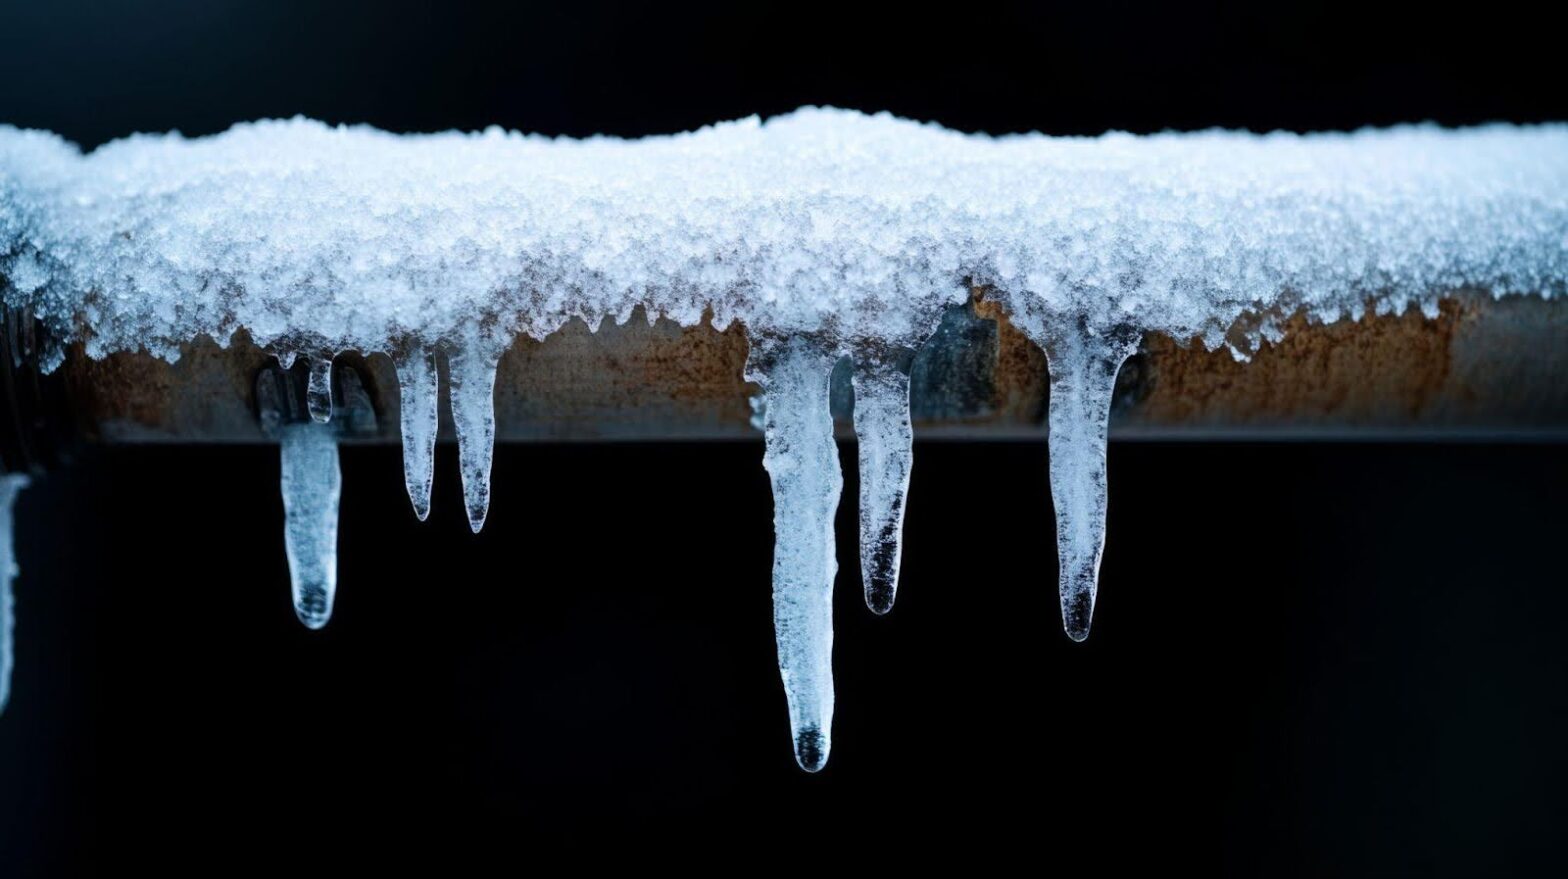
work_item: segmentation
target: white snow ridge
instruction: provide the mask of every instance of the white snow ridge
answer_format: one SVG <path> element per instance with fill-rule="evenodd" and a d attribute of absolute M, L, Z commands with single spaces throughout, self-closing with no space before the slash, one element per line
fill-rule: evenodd
<path fill-rule="evenodd" d="M 816 771 L 828 757 L 833 709 L 831 592 L 836 571 L 832 524 L 842 484 L 828 410 L 828 377 L 839 358 L 852 357 L 860 443 L 862 575 L 869 605 L 884 613 L 893 601 L 910 464 L 909 361 L 948 307 L 979 287 L 1047 352 L 1051 369 L 1050 439 L 1064 625 L 1075 640 L 1088 635 L 1104 533 L 1106 416 L 1118 367 L 1150 330 L 1245 354 L 1297 311 L 1323 322 L 1363 312 L 1435 311 L 1437 298 L 1463 288 L 1558 297 L 1568 283 L 1568 125 L 1494 126 L 1457 130 L 1423 126 L 1310 136 L 1221 132 L 1080 138 L 972 136 L 887 116 L 810 107 L 763 123 L 754 117 L 665 138 L 564 140 L 500 131 L 408 136 L 297 119 L 243 124 L 213 137 L 135 135 L 86 154 L 52 134 L 0 127 L 0 286 L 6 307 L 29 310 L 57 342 L 42 365 L 57 366 L 65 343 L 81 342 L 89 356 L 136 349 L 171 359 L 198 335 L 225 342 L 240 329 L 285 362 L 302 355 L 313 364 L 308 411 L 318 421 L 332 416 L 331 357 L 344 350 L 389 353 L 402 383 L 406 482 L 417 516 L 428 514 L 440 353 L 448 364 L 468 518 L 477 531 L 488 511 L 496 361 L 519 334 L 542 339 L 571 319 L 625 322 L 637 306 L 682 324 L 743 322 L 754 348 L 746 372 L 766 394 L 766 463 L 775 495 L 774 597 L 779 656 L 801 766 Z M 282 433 L 290 553 L 301 620 L 315 627 L 327 622 L 335 583 L 337 464 L 332 438 L 300 424 Z"/>

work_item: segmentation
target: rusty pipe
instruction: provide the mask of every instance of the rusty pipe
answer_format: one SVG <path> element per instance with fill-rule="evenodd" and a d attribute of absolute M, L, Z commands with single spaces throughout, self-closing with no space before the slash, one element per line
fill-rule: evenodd
<path fill-rule="evenodd" d="M 1568 439 L 1568 302 L 1471 294 L 1445 300 L 1435 320 L 1412 312 L 1323 325 L 1293 318 L 1282 342 L 1264 345 L 1247 363 L 1157 334 L 1149 335 L 1120 376 L 1111 425 L 1112 439 L 1316 439 L 1321 438 Z M 497 438 L 503 441 L 690 440 L 756 439 L 751 401 L 757 389 L 741 378 L 748 344 L 740 327 L 679 326 L 662 318 L 651 325 L 638 314 L 623 326 L 607 324 L 594 333 L 577 321 L 543 341 L 519 338 L 502 359 L 496 389 Z M 268 441 L 257 419 L 256 378 L 274 360 L 241 334 L 225 348 L 207 340 L 189 344 L 176 364 L 128 352 L 93 361 L 74 350 L 53 376 L 29 379 L 61 410 L 55 417 L 87 441 L 110 443 L 247 443 Z M 917 437 L 966 440 L 1043 438 L 1048 385 L 1044 355 L 994 307 L 979 299 L 953 309 L 917 358 L 910 386 Z M 386 356 L 345 353 L 337 362 L 358 372 L 375 415 L 343 435 L 346 442 L 398 442 L 399 402 L 394 371 Z M 833 407 L 841 435 L 848 436 L 852 394 L 843 364 L 834 380 Z M 5 375 L 11 385 L 28 382 L 25 367 Z M 442 437 L 451 438 L 450 413 L 442 411 Z"/>

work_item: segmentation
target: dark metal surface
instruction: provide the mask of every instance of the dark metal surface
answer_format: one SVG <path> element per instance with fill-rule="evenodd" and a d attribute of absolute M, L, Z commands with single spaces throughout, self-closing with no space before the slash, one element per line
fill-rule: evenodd
<path fill-rule="evenodd" d="M 39 349 L 38 327 L 28 312 L 5 308 L 0 310 L 0 472 L 42 472 L 69 458 L 72 448 L 81 440 L 81 430 L 62 375 L 40 375 L 35 363 Z"/>
<path fill-rule="evenodd" d="M 1436 320 L 1412 312 L 1319 326 L 1296 317 L 1282 342 L 1265 346 L 1247 363 L 1153 334 L 1123 369 L 1113 414 L 1112 437 L 1125 439 L 1288 438 L 1568 438 L 1568 303 L 1529 297 L 1494 300 L 1485 295 L 1446 299 Z M 638 314 L 624 326 L 607 325 L 595 333 L 575 322 L 543 342 L 520 339 L 501 361 L 496 390 L 497 436 L 503 441 L 750 439 L 754 387 L 741 379 L 747 344 L 742 328 L 681 327 L 663 319 L 651 326 Z M 55 377 L 82 435 L 103 442 L 265 442 L 257 416 L 256 381 L 273 360 L 241 336 L 225 349 L 207 341 L 191 345 L 173 366 L 144 355 L 120 354 L 93 362 L 74 350 Z M 915 361 L 911 402 L 919 438 L 996 439 L 1042 437 L 1048 385 L 1044 355 L 989 304 L 978 302 L 954 309 Z M 343 437 L 345 441 L 397 442 L 399 393 L 389 359 L 347 353 L 337 359 L 338 368 L 356 371 L 376 419 Z M 835 374 L 834 409 L 846 436 L 852 400 L 846 368 Z M 443 436 L 450 438 L 450 417 L 443 402 Z"/>

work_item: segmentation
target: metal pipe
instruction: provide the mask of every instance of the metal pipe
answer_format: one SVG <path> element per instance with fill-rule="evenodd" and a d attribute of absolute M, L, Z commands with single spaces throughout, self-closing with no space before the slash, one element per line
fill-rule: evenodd
<path fill-rule="evenodd" d="M 1564 439 L 1568 430 L 1568 302 L 1530 297 L 1499 299 L 1475 294 L 1446 299 L 1434 320 L 1414 312 L 1318 326 L 1296 317 L 1282 342 L 1266 345 L 1247 363 L 1153 334 L 1122 371 L 1113 408 L 1111 436 L 1116 439 L 1471 438 Z M 757 388 L 741 379 L 748 346 L 742 328 L 685 327 L 635 316 L 629 323 L 593 331 L 575 322 L 542 342 L 520 338 L 501 361 L 496 390 L 497 438 L 502 441 L 679 440 L 758 439 L 751 402 Z M 95 362 L 75 350 L 59 370 L 40 384 L 65 402 L 63 416 L 86 439 L 109 443 L 244 443 L 269 441 L 258 422 L 257 376 L 275 361 L 242 336 L 223 349 L 207 340 L 193 345 L 172 365 L 145 355 L 120 353 Z M 917 358 L 910 382 L 917 438 L 970 439 L 1043 438 L 1048 387 L 1044 355 L 989 304 L 978 298 L 952 310 Z M 358 372 L 375 414 L 341 435 L 343 442 L 397 442 L 400 400 L 390 359 L 347 353 L 336 362 Z M 852 399 L 848 370 L 840 363 L 831 395 L 840 436 L 849 436 Z M 450 413 L 442 409 L 442 438 L 451 439 Z"/>

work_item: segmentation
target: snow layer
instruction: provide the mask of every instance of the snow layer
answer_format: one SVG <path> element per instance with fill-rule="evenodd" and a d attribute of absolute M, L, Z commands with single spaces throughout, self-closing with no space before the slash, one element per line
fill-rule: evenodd
<path fill-rule="evenodd" d="M 87 341 L 89 354 L 140 347 L 165 355 L 201 333 L 222 341 L 243 327 L 261 344 L 315 351 L 382 350 L 461 339 L 479 326 L 503 341 L 519 331 L 541 338 L 572 317 L 625 320 L 636 304 L 690 325 L 709 308 L 720 326 L 738 317 L 754 330 L 829 330 L 843 337 L 914 338 L 972 282 L 987 284 L 1016 311 L 1081 314 L 1092 325 L 1126 324 L 1219 342 L 1240 316 L 1303 309 L 1324 318 L 1355 312 L 1369 296 L 1397 308 L 1467 285 L 1503 293 L 1560 293 L 1568 270 L 1568 126 L 1412 127 L 1344 134 L 1257 136 L 1230 132 L 1086 138 L 972 136 L 894 118 L 827 109 L 806 109 L 762 123 L 752 118 L 665 138 L 564 140 L 502 132 L 398 136 L 365 127 L 331 127 L 304 119 L 243 124 L 212 138 L 136 135 L 85 154 L 53 135 L 0 127 L 0 272 L 10 280 L 7 302 L 29 305 L 58 332 Z"/>
<path fill-rule="evenodd" d="M 780 662 L 800 765 L 815 771 L 828 759 L 833 708 L 831 595 L 837 567 L 832 523 L 842 484 L 828 407 L 828 378 L 840 358 L 853 359 L 861 474 L 861 569 L 868 605 L 885 613 L 894 601 L 912 453 L 908 408 L 909 364 L 947 307 L 981 286 L 1047 354 L 1053 375 L 1049 423 L 1063 623 L 1077 641 L 1089 633 L 1106 522 L 1106 423 L 1117 371 L 1148 330 L 1229 348 L 1241 358 L 1299 310 L 1320 321 L 1417 307 L 1434 315 L 1439 296 L 1462 289 L 1558 296 L 1568 287 L 1568 125 L 1492 126 L 1455 131 L 1426 126 L 1307 136 L 1224 132 L 1083 138 L 973 136 L 882 115 L 809 108 L 763 123 L 753 118 L 663 138 L 563 140 L 499 131 L 408 136 L 297 119 L 244 124 L 211 138 L 136 135 L 86 154 L 51 134 L 0 127 L 0 286 L 6 306 L 30 310 L 59 342 L 82 341 L 89 356 L 136 348 L 170 358 L 198 335 L 224 342 L 241 329 L 288 364 L 299 354 L 310 360 L 309 417 L 332 418 L 332 355 L 347 349 L 391 354 L 402 385 L 406 484 L 417 517 L 429 514 L 441 358 L 445 355 L 468 519 L 477 532 L 489 508 L 495 365 L 517 334 L 542 338 L 572 319 L 625 322 L 637 306 L 683 324 L 744 322 L 753 347 L 746 374 L 763 387 L 767 466 L 775 493 L 774 600 Z M 282 438 L 288 545 L 300 618 L 313 627 L 327 622 L 335 582 L 336 448 L 326 427 L 297 424 Z"/>

